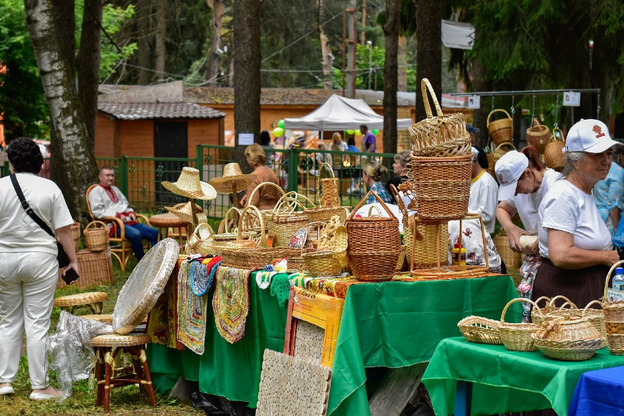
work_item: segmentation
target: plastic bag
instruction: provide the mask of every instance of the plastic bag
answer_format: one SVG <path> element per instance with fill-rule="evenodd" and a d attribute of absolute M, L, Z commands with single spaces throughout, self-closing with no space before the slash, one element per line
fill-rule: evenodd
<path fill-rule="evenodd" d="M 542 260 L 539 256 L 525 255 L 519 271 L 521 279 L 522 279 L 517 288 L 518 296 L 522 298 L 531 298 L 534 280 Z M 522 303 L 523 313 L 523 322 L 528 322 L 531 311 L 531 304 L 525 302 Z"/>

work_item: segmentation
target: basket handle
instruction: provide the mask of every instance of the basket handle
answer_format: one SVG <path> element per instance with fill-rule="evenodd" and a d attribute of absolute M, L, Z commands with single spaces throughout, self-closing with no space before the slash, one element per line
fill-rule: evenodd
<path fill-rule="evenodd" d="M 368 198 L 368 197 L 372 192 L 372 194 L 378 201 L 389 215 L 391 219 L 392 218 L 393 218 L 398 221 L 398 220 L 394 215 L 392 212 L 384 202 L 377 194 L 376 192 L 371 189 L 368 192 L 360 202 L 358 203 L 349 216 L 348 220 L 351 220 L 357 211 L 363 204 Z"/>
<path fill-rule="evenodd" d="M 553 297 L 548 304 L 549 309 L 552 308 L 556 308 L 555 301 L 559 299 L 563 299 L 565 301 L 562 305 L 562 307 L 568 304 L 571 306 L 571 309 L 578 309 L 578 307 L 571 301 L 566 297 L 562 295 L 558 295 L 554 297 Z"/>
<path fill-rule="evenodd" d="M 509 114 L 508 112 L 503 109 L 496 109 L 492 111 L 488 114 L 487 121 L 486 123 L 489 128 L 490 122 L 490 118 L 494 113 L 499 111 L 504 113 L 508 116 L 507 117 L 511 119 L 512 118 Z"/>
<path fill-rule="evenodd" d="M 540 131 L 542 130 L 542 126 L 537 118 L 533 118 L 532 123 L 531 121 L 530 129 L 533 130 L 536 124 L 537 129 L 536 130 Z"/>
<path fill-rule="evenodd" d="M 373 212 L 373 210 L 376 210 L 378 212 L 378 216 L 382 216 L 382 213 L 378 206 L 374 205 L 372 205 L 371 207 L 370 205 L 369 211 L 367 216 L 370 217 L 372 216 Z"/>
<path fill-rule="evenodd" d="M 504 142 L 499 145 L 495 145 L 497 146 L 493 149 L 493 152 L 499 149 L 500 148 L 507 147 L 511 147 L 511 150 L 517 150 L 517 148 L 510 142 Z M 496 143 L 492 142 L 493 145 Z"/>
<path fill-rule="evenodd" d="M 228 219 L 230 215 L 230 213 L 234 211 L 238 213 L 240 220 L 240 216 L 241 210 L 235 207 L 230 207 L 232 208 L 229 208 L 224 217 L 225 222 L 224 226 L 225 226 L 224 232 L 227 233 L 229 233 L 230 232 L 229 227 L 229 223 Z"/>
<path fill-rule="evenodd" d="M 562 130 L 557 127 L 554 127 L 552 130 L 552 135 L 550 141 L 551 142 L 557 141 L 561 141 L 564 143 L 566 141 Z M 560 133 L 561 139 L 558 138 L 555 133 L 556 133 L 557 130 Z"/>
<path fill-rule="evenodd" d="M 434 90 L 427 78 L 422 78 L 421 83 L 422 98 L 427 116 L 427 118 L 433 118 L 433 116 L 427 93 L 428 90 L 431 95 L 431 98 L 434 103 L 435 108 L 438 116 L 443 116 L 443 113 L 437 98 Z"/>
<path fill-rule="evenodd" d="M 608 284 L 612 274 L 615 270 L 615 268 L 621 266 L 619 265 L 624 264 L 624 260 L 621 260 L 612 265 L 606 277 L 604 293 L 604 299 L 607 300 L 607 294 Z"/>
<path fill-rule="evenodd" d="M 539 304 L 540 301 L 545 300 L 546 302 L 545 307 L 547 307 L 549 302 L 550 302 L 551 298 L 550 298 L 546 296 L 541 296 L 541 297 L 534 301 L 536 305 L 540 305 Z"/>
<path fill-rule="evenodd" d="M 247 211 L 251 209 L 257 215 L 260 220 L 261 237 L 257 245 L 259 247 L 267 247 L 265 229 L 263 217 L 261 213 L 257 207 L 253 205 L 251 205 L 244 208 L 240 214 L 238 226 L 237 239 L 236 241 L 242 241 L 242 229 L 244 225 L 244 218 Z"/>
<path fill-rule="evenodd" d="M 335 178 L 334 172 L 332 167 L 329 163 L 323 162 L 319 164 L 319 176 L 320 178 L 320 173 L 324 166 L 326 166 L 331 174 L 331 178 Z"/>
<path fill-rule="evenodd" d="M 594 300 L 590 302 L 585 306 L 585 307 L 582 312 L 582 316 L 585 316 L 585 314 L 589 307 L 593 304 L 599 304 L 601 307 L 602 309 L 602 302 L 598 300 Z"/>
<path fill-rule="evenodd" d="M 504 319 L 506 313 L 510 305 L 517 302 L 527 302 L 534 306 L 534 310 L 538 311 L 540 318 L 544 319 L 543 318 L 543 315 L 541 311 L 535 302 L 527 298 L 517 298 L 510 300 L 505 306 L 502 312 L 501 317 L 501 322 L 505 322 Z"/>
<path fill-rule="evenodd" d="M 101 228 L 99 227 L 107 228 L 107 226 L 104 222 L 96 220 L 95 220 L 91 222 L 85 227 L 84 232 L 85 232 L 91 227 L 96 227 Z"/>
<path fill-rule="evenodd" d="M 265 186 L 269 185 L 275 188 L 280 192 L 282 196 L 285 194 L 284 190 L 276 184 L 272 182 L 262 182 L 257 186 L 255 187 L 249 196 L 247 200 L 247 206 L 251 206 L 251 201 L 257 190 L 262 187 Z"/>
<path fill-rule="evenodd" d="M 298 206 L 303 209 L 307 208 L 303 204 L 299 199 L 302 199 L 306 202 L 311 205 L 312 209 L 316 207 L 313 201 L 312 201 L 304 195 L 300 194 L 295 191 L 291 191 L 283 195 L 273 209 L 273 214 L 289 214 L 295 211 Z M 284 208 L 285 203 L 289 207 L 285 209 Z"/>

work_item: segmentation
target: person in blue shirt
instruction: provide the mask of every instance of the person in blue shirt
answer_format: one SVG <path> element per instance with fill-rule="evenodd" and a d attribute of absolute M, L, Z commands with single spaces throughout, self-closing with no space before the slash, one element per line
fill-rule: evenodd
<path fill-rule="evenodd" d="M 393 199 L 386 189 L 384 185 L 386 181 L 387 169 L 377 161 L 370 161 L 363 166 L 363 181 L 369 190 L 374 190 L 383 202 L 388 203 L 395 203 Z M 378 202 L 378 201 L 371 193 L 366 202 L 368 204 Z"/>
<path fill-rule="evenodd" d="M 621 210 L 624 206 L 624 168 L 614 161 L 611 165 L 609 172 L 606 178 L 595 184 L 593 190 L 597 208 L 600 215 L 609 230 L 613 236 L 620 220 L 620 214 Z"/>

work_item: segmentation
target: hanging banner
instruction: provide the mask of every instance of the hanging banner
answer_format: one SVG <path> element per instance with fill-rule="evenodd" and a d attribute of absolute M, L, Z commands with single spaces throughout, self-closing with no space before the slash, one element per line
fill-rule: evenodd
<path fill-rule="evenodd" d="M 581 93 L 579 92 L 564 92 L 563 95 L 563 106 L 569 106 L 576 107 L 580 106 L 581 97 Z"/>

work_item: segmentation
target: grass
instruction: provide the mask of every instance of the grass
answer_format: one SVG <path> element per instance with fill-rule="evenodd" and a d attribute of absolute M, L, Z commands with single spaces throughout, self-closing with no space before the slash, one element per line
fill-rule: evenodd
<path fill-rule="evenodd" d="M 103 407 L 95 407 L 96 399 L 95 387 L 91 388 L 89 379 L 74 383 L 71 396 L 63 402 L 52 400 L 40 402 L 29 400 L 31 390 L 26 356 L 22 356 L 18 373 L 13 385 L 16 391 L 14 396 L 0 396 L 0 415 L 67 415 L 71 416 L 84 415 L 91 415 L 95 413 L 103 413 Z M 176 399 L 156 393 L 157 407 L 152 408 L 146 399 L 140 401 L 138 387 L 134 386 L 117 387 L 111 391 L 110 408 L 110 414 L 117 415 L 199 415 L 205 413 L 194 409 L 189 403 L 183 403 Z M 85 291 L 102 291 L 107 293 L 109 298 L 104 304 L 103 313 L 112 313 L 119 292 L 136 264 L 136 260 L 131 259 L 126 272 L 122 272 L 114 259 L 115 284 L 111 286 L 96 286 L 90 287 Z M 84 292 L 80 288 L 69 287 L 57 290 L 55 297 Z M 55 307 L 52 313 L 51 333 L 55 330 L 61 310 Z M 51 386 L 59 387 L 55 372 L 49 371 Z M 83 309 L 76 313 L 90 313 Z"/>

